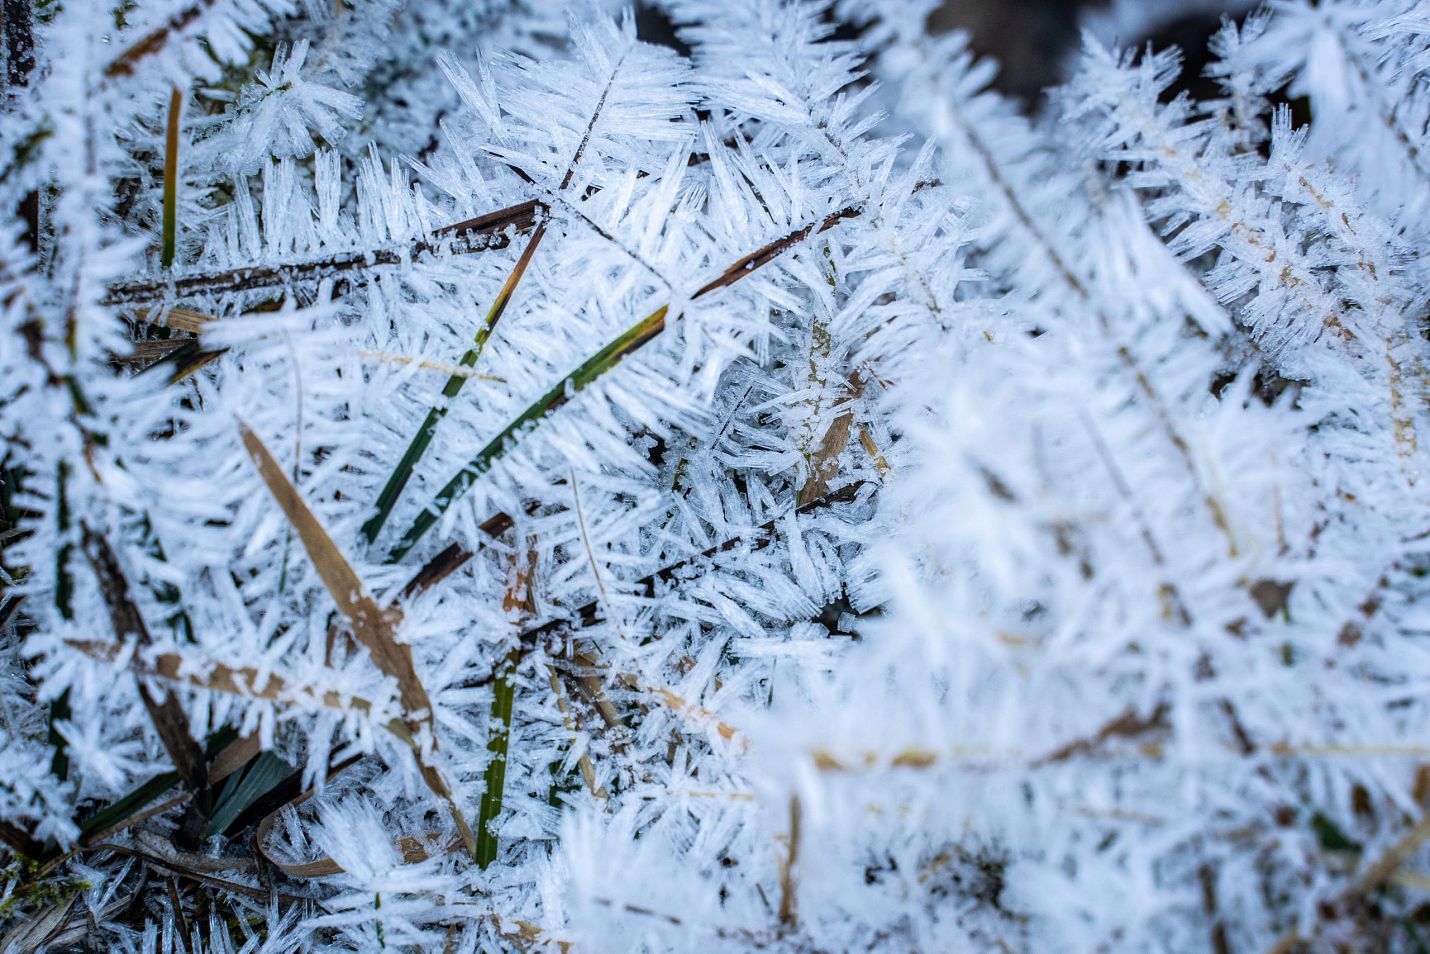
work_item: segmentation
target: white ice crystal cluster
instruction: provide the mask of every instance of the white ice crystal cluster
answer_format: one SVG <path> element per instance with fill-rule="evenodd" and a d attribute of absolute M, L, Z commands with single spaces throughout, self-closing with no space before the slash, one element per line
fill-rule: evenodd
<path fill-rule="evenodd" d="M 1227 15 L 1197 76 L 1174 49 L 1117 47 L 1186 11 L 1164 2 L 1092 10 L 1063 84 L 1030 110 L 999 95 L 967 35 L 929 32 L 933 0 L 660 0 L 637 11 L 602 2 L 568 13 L 540 0 L 7 1 L 0 166 L 0 950 L 217 951 L 1419 951 L 1430 937 L 1430 338 L 1430 18 L 1416 0 L 1285 0 L 1195 4 Z"/>

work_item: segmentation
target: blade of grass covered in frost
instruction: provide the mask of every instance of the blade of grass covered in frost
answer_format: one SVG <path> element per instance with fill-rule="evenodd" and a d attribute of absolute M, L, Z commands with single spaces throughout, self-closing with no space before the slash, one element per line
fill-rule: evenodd
<path fill-rule="evenodd" d="M 497 858 L 500 840 L 490 826 L 501 813 L 504 797 L 504 785 L 514 704 L 516 670 L 524 653 L 521 646 L 511 650 L 497 669 L 490 712 L 488 743 L 489 760 L 485 774 L 485 788 L 480 805 L 475 859 L 482 868 L 486 868 Z M 525 563 L 518 555 L 514 577 L 503 598 L 503 610 L 515 615 L 518 633 L 522 621 L 531 609 L 531 577 L 535 564 L 535 551 L 526 554 Z"/>
<path fill-rule="evenodd" d="M 389 554 L 386 562 L 397 563 L 408 553 L 454 501 L 464 493 L 480 476 L 488 471 L 517 437 L 566 403 L 605 372 L 658 335 L 664 330 L 668 306 L 662 306 L 602 348 L 514 419 L 504 430 L 495 437 L 454 477 L 441 489 L 433 503 L 419 514 L 413 524 Z"/>
<path fill-rule="evenodd" d="M 486 787 L 480 804 L 476 841 L 475 859 L 482 868 L 488 867 L 497 858 L 499 843 L 498 837 L 491 829 L 491 824 L 501 812 L 515 693 L 515 670 L 521 655 L 520 650 L 513 650 L 504 661 L 494 686 L 488 742 L 489 760 L 485 774 Z"/>
<path fill-rule="evenodd" d="M 240 422 L 241 437 L 261 476 L 301 540 L 330 595 L 350 623 L 354 637 L 367 648 L 378 668 L 397 681 L 406 716 L 431 730 L 435 728 L 429 696 L 414 667 L 410 645 L 396 641 L 395 628 L 401 613 L 381 609 L 351 566 L 256 433 Z M 420 741 L 402 720 L 394 720 L 387 727 L 410 745 L 424 780 L 434 794 L 446 801 L 465 844 L 475 853 L 475 841 L 450 788 L 440 771 L 424 757 Z"/>
<path fill-rule="evenodd" d="M 466 384 L 466 376 L 452 374 L 444 386 L 439 403 L 433 405 L 381 491 L 375 504 L 375 512 L 362 526 L 361 533 L 369 544 L 375 541 L 418 462 L 426 451 L 435 435 L 439 423 L 447 414 L 450 404 Z M 538 226 L 492 304 L 475 336 L 473 346 L 462 355 L 458 363 L 460 367 L 469 368 L 474 366 L 516 290 L 545 232 L 546 224 L 543 220 Z"/>
<path fill-rule="evenodd" d="M 418 462 L 429 446 L 439 424 L 448 411 L 449 403 L 464 387 L 466 380 L 464 376 L 452 375 L 443 390 L 441 402 L 433 406 L 379 495 L 373 515 L 360 529 L 369 544 L 374 542 Z M 459 362 L 462 367 L 474 366 L 517 288 L 546 232 L 547 220 L 543 219 L 537 223 L 532 236 L 492 304 L 483 322 L 476 332 L 473 347 L 464 353 Z M 612 88 L 625 59 L 624 54 L 613 66 L 610 77 L 588 121 L 580 141 L 565 171 L 556 193 L 561 193 L 570 185 L 577 167 L 589 144 Z"/>
<path fill-rule="evenodd" d="M 489 442 L 440 490 L 432 503 L 417 515 L 412 525 L 389 553 L 386 562 L 395 563 L 404 558 L 449 507 L 512 446 L 526 433 L 613 367 L 660 335 L 665 327 L 669 305 L 664 305 L 640 320 L 599 350 L 523 411 Z M 692 301 L 739 281 L 804 239 L 827 230 L 843 220 L 860 215 L 860 207 L 849 206 L 784 236 L 739 259 L 714 279 L 699 288 L 691 297 Z"/>

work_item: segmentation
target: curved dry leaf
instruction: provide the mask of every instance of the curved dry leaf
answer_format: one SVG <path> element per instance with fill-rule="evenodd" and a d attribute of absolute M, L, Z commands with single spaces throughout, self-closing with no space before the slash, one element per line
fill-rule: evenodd
<path fill-rule="evenodd" d="M 397 681 L 402 704 L 408 719 L 432 728 L 431 698 L 415 672 L 410 645 L 396 641 L 395 631 L 402 618 L 399 611 L 381 609 L 349 563 L 258 436 L 240 420 L 240 435 L 260 474 L 299 537 L 332 598 L 351 625 L 354 638 L 367 649 L 380 670 Z M 443 775 L 425 759 L 422 746 L 410 727 L 394 720 L 388 727 L 409 743 L 428 788 L 447 802 L 464 841 L 475 852 L 475 840 Z"/>

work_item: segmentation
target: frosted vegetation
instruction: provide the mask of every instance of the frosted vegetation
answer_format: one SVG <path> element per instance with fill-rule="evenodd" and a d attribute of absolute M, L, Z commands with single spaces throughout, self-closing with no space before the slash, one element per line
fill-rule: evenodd
<path fill-rule="evenodd" d="M 0 949 L 151 952 L 430 951 L 1425 951 L 1430 928 L 1430 359 L 1425 328 L 1430 276 L 1430 13 L 1414 0 L 1282 0 L 1217 32 L 1205 75 L 1182 75 L 1176 50 L 1115 48 L 1139 22 L 1137 3 L 1100 10 L 1035 120 L 989 89 L 995 70 L 958 35 L 926 32 L 927 1 L 668 0 L 651 14 L 677 31 L 652 45 L 622 7 L 473 0 L 6 0 L 0 244 L 0 691 Z"/>

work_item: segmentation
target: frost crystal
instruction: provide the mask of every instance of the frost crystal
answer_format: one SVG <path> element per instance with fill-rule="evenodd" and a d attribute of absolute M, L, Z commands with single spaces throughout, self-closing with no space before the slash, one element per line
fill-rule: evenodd
<path fill-rule="evenodd" d="M 969 36 L 929 32 L 933 0 L 664 0 L 635 11 L 494 0 L 151 0 L 120 6 L 7 2 L 0 135 L 0 705 L 0 949 L 144 951 L 843 950 L 1424 950 L 1430 830 L 1430 722 L 1418 641 L 1430 637 L 1430 338 L 1430 17 L 1412 0 L 1117 2 L 1089 12 L 1063 84 L 1028 111 L 999 95 Z M 1135 43 L 1192 9 L 1228 14 L 1195 72 L 1175 49 Z"/>

